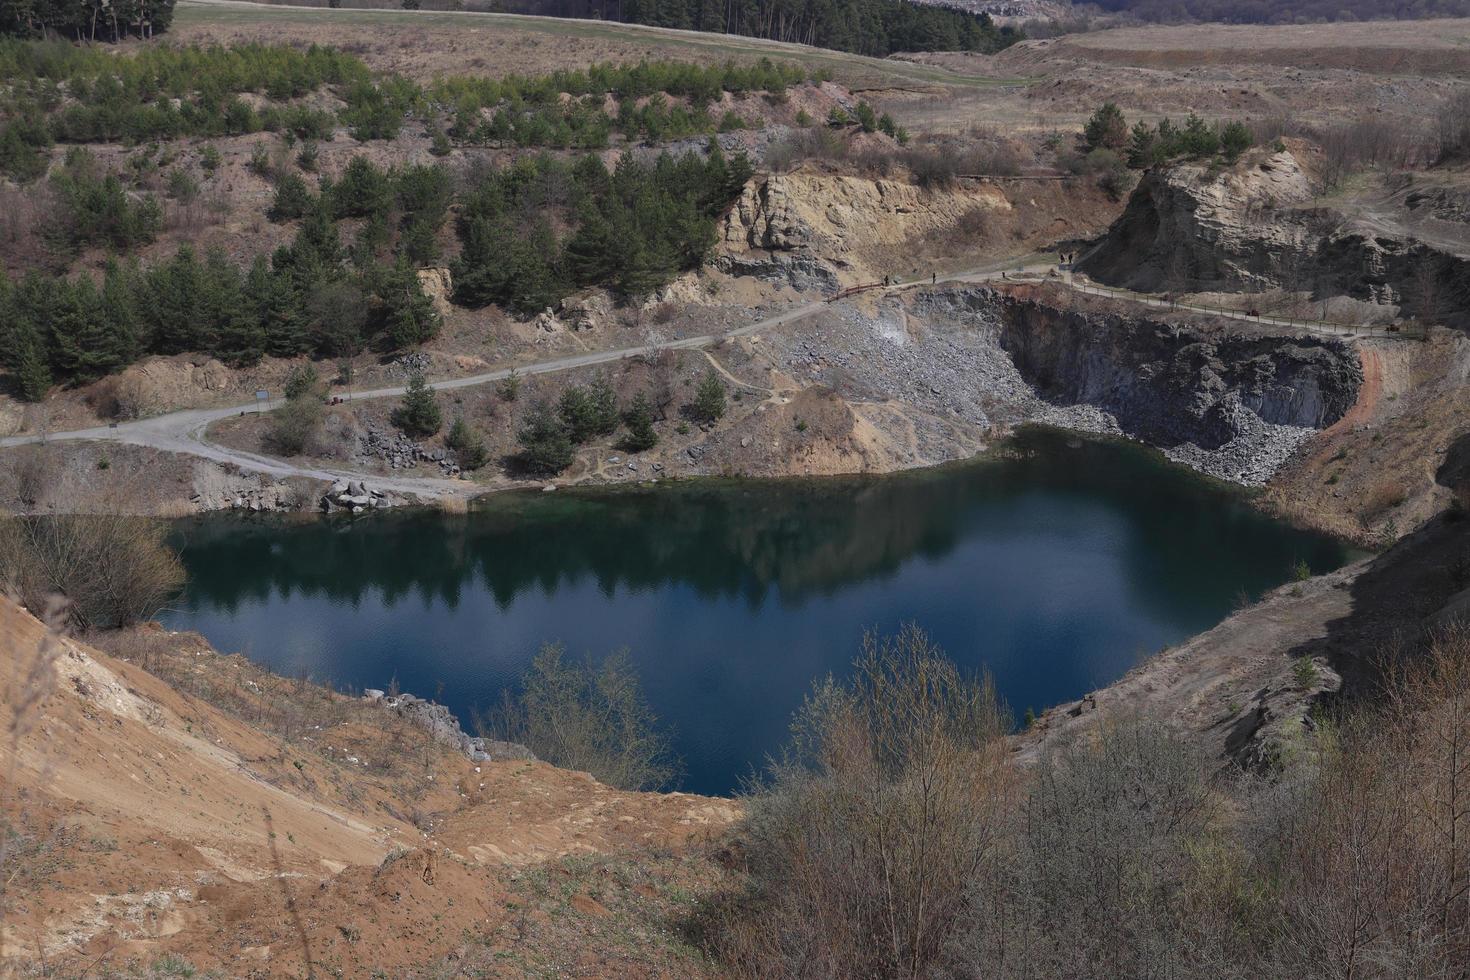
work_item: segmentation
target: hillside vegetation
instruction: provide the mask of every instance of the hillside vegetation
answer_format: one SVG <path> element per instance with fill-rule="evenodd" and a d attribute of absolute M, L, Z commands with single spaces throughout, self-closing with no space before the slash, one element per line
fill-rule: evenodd
<path fill-rule="evenodd" d="M 95 380 L 147 355 L 204 351 L 237 368 L 271 356 L 353 357 L 367 349 L 398 351 L 434 338 L 442 318 L 421 290 L 415 269 L 444 262 L 442 228 L 455 210 L 457 302 L 474 309 L 491 303 L 535 313 L 579 287 L 600 286 L 624 295 L 643 295 L 704 260 L 715 239 L 715 219 L 739 194 L 753 167 L 741 154 L 729 160 L 713 142 L 701 153 L 624 156 L 610 168 L 596 155 L 556 155 L 713 134 L 747 125 L 737 113 L 710 114 L 711 103 L 738 92 L 780 98 L 806 75 L 768 62 L 704 67 L 674 63 L 605 64 L 533 77 L 444 77 L 422 86 L 399 76 L 374 74 L 350 54 L 318 47 L 151 48 L 121 57 L 53 42 L 0 41 L 0 81 L 8 84 L 0 142 L 0 165 L 15 182 L 43 182 L 42 209 L 24 233 L 36 247 L 23 251 L 29 272 L 0 276 L 0 357 L 24 399 L 40 400 L 53 384 Z M 268 219 L 295 234 L 267 255 L 196 249 L 186 240 L 170 257 L 138 257 L 162 237 L 172 208 L 191 206 L 218 177 L 222 157 L 212 141 L 181 151 L 169 145 L 192 136 L 207 140 L 272 133 L 254 145 L 247 170 L 274 187 Z M 384 168 L 356 154 L 334 179 L 319 171 L 319 145 L 344 135 L 361 145 L 397 140 L 407 122 L 432 135 L 430 155 L 443 157 L 460 145 L 549 152 L 537 156 L 456 168 L 431 161 Z M 102 153 L 115 143 L 142 144 L 120 171 Z M 98 274 L 76 276 L 93 261 Z"/>

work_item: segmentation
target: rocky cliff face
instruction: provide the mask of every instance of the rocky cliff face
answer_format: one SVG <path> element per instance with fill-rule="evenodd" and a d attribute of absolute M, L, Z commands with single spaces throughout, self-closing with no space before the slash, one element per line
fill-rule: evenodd
<path fill-rule="evenodd" d="M 1339 419 L 1354 403 L 1363 376 L 1356 356 L 1346 344 L 1328 339 L 1263 336 L 1211 331 L 1131 316 L 1077 312 L 1007 296 L 1000 296 L 1001 342 L 1021 372 L 1045 399 L 1092 404 L 1117 416 L 1124 430 L 1163 447 L 1188 441 L 1212 450 L 1238 435 L 1243 410 L 1270 424 L 1321 430 Z"/>
<path fill-rule="evenodd" d="M 1027 384 L 1051 405 L 1092 407 L 1107 415 L 1123 433 L 1165 450 L 1172 457 L 1218 477 L 1249 484 L 1264 483 L 1311 433 L 1337 422 L 1354 404 L 1364 377 L 1359 359 L 1349 344 L 1328 338 L 1251 333 L 1207 324 L 1171 324 L 1145 317 L 1069 309 L 1033 296 L 979 288 L 948 291 L 924 299 L 925 312 L 960 318 L 996 331 L 999 343 Z"/>
<path fill-rule="evenodd" d="M 1148 291 L 1187 288 L 1198 291 L 1229 290 L 1276 285 L 1306 246 L 1307 234 L 1303 221 L 1279 219 L 1282 213 L 1307 204 L 1314 196 L 1312 183 L 1291 152 L 1268 154 L 1217 174 L 1198 162 L 1149 171 L 1132 194 L 1126 209 L 1097 248 L 1080 263 L 1082 269 L 1102 281 Z"/>
<path fill-rule="evenodd" d="M 1205 163 L 1185 163 L 1148 172 L 1135 190 L 1124 213 L 1100 242 L 1079 263 L 1079 269 L 1105 283 L 1142 291 L 1225 292 L 1278 289 L 1325 298 L 1343 296 L 1388 308 L 1386 312 L 1463 324 L 1470 315 L 1470 253 L 1443 239 L 1427 242 L 1405 230 L 1413 206 L 1385 198 L 1383 207 L 1360 202 L 1345 211 L 1317 204 L 1315 183 L 1301 161 L 1309 152 L 1298 143 L 1290 150 L 1248 153 L 1237 165 L 1220 171 Z"/>
<path fill-rule="evenodd" d="M 803 168 L 790 174 L 753 177 L 723 222 L 718 263 L 730 272 L 788 281 L 798 288 L 831 288 L 883 275 L 870 262 L 873 253 L 952 228 L 973 213 L 1009 211 L 1012 205 L 995 187 L 977 186 L 943 190 L 922 188 L 906 181 L 824 173 Z"/>

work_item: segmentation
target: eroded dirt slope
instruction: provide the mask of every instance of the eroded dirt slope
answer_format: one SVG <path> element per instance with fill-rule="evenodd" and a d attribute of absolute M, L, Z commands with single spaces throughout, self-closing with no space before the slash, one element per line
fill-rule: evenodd
<path fill-rule="evenodd" d="M 6 737 L 0 810 L 8 830 L 0 937 L 5 966 L 102 964 L 106 976 L 170 955 L 229 976 L 302 975 L 310 970 L 359 977 L 376 969 L 403 976 L 470 942 L 474 955 L 511 955 L 558 962 L 549 933 L 591 928 L 610 913 L 588 890 L 609 891 L 608 904 L 659 904 L 674 877 L 691 888 L 682 850 L 716 836 L 739 815 L 731 802 L 690 796 L 626 793 L 536 761 L 472 763 L 381 708 L 302 682 L 274 678 L 237 657 L 221 657 L 196 636 L 148 631 L 109 642 L 170 677 L 171 685 L 132 663 L 52 632 L 7 600 L 0 600 L 0 716 Z M 638 854 L 648 895 L 601 880 L 629 853 Z M 545 901 L 569 903 L 580 894 L 584 911 L 525 924 L 525 910 Z M 567 890 L 545 888 L 543 867 L 565 878 Z M 641 972 L 659 974 L 660 957 L 649 955 Z M 614 962 L 628 952 L 609 946 L 601 962 Z M 696 877 L 718 873 L 699 862 Z"/>

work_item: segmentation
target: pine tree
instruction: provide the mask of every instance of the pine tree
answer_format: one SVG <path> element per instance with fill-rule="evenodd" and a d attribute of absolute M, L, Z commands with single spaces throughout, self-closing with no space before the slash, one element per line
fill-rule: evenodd
<path fill-rule="evenodd" d="M 1115 103 L 1107 102 L 1097 109 L 1086 125 L 1083 136 L 1090 150 L 1102 149 L 1121 150 L 1129 144 L 1130 131 L 1123 113 Z"/>
<path fill-rule="evenodd" d="M 406 392 L 399 406 L 392 414 L 392 422 L 410 436 L 426 437 L 438 432 L 442 426 L 442 415 L 433 388 L 429 386 L 421 372 L 415 371 L 410 377 Z"/>
<path fill-rule="evenodd" d="M 654 413 L 646 394 L 638 392 L 623 417 L 627 432 L 620 446 L 627 452 L 642 452 L 652 448 L 657 444 L 658 438 L 653 428 Z"/>
<path fill-rule="evenodd" d="M 1231 161 L 1235 160 L 1255 143 L 1255 138 L 1252 132 L 1246 125 L 1239 121 L 1233 121 L 1224 127 L 1220 134 L 1220 143 L 1222 152 Z"/>
<path fill-rule="evenodd" d="M 204 290 L 203 272 L 191 248 L 186 245 L 180 248 L 172 260 L 149 271 L 148 288 L 151 304 L 146 308 L 155 326 L 152 333 L 154 348 L 159 353 L 170 354 L 202 349 L 200 325 L 196 315 L 198 299 Z"/>
<path fill-rule="evenodd" d="M 280 357 L 293 357 L 310 349 L 301 312 L 301 302 L 293 281 L 286 275 L 273 273 L 264 257 L 258 255 L 246 277 L 245 291 L 247 298 L 252 304 L 255 318 L 261 326 L 264 351 L 270 355 Z"/>
<path fill-rule="evenodd" d="M 424 343 L 437 335 L 443 321 L 429 297 L 424 293 L 414 269 L 401 261 L 384 275 L 379 297 L 384 305 L 383 320 L 386 338 L 391 349 L 400 349 Z"/>
<path fill-rule="evenodd" d="M 269 213 L 270 220 L 277 222 L 295 220 L 305 216 L 314 203 L 306 183 L 296 174 L 287 174 L 277 182 L 274 201 Z"/>
<path fill-rule="evenodd" d="M 595 434 L 598 424 L 596 409 L 586 389 L 573 385 L 564 390 L 557 404 L 557 413 L 570 439 L 577 444 L 585 442 Z"/>
<path fill-rule="evenodd" d="M 53 382 L 47 359 L 44 339 L 28 310 L 24 309 L 12 289 L 7 289 L 10 302 L 0 303 L 0 361 L 10 372 L 23 399 L 32 402 L 43 401 Z"/>
<path fill-rule="evenodd" d="M 1146 122 L 1140 121 L 1132 128 L 1128 156 L 1128 164 L 1131 168 L 1141 170 L 1147 169 L 1157 163 L 1158 143 L 1155 132 Z"/>
<path fill-rule="evenodd" d="M 206 259 L 205 272 L 207 292 L 200 300 L 200 315 L 211 323 L 211 351 L 225 363 L 238 367 L 256 364 L 264 353 L 265 335 L 262 323 L 246 300 L 239 269 L 229 261 L 221 249 L 212 249 Z"/>
<path fill-rule="evenodd" d="M 605 377 L 597 377 L 588 388 L 592 434 L 600 436 L 609 435 L 615 431 L 620 421 L 620 416 L 617 395 Z"/>
<path fill-rule="evenodd" d="M 691 411 L 696 421 L 703 423 L 714 422 L 724 415 L 726 408 L 726 388 L 715 369 L 711 366 L 703 377 L 698 387 L 695 400 L 691 407 Z"/>
<path fill-rule="evenodd" d="M 151 339 L 141 335 L 142 323 L 138 308 L 139 300 L 140 279 L 134 267 L 123 268 L 114 260 L 109 260 L 105 269 L 100 302 L 100 317 L 105 326 L 107 338 L 105 343 L 121 367 L 136 361 Z"/>
<path fill-rule="evenodd" d="M 570 436 L 560 418 L 544 403 L 538 403 L 532 407 L 523 425 L 517 432 L 517 441 L 523 449 L 517 459 L 521 467 L 531 473 L 539 475 L 552 475 L 560 472 L 570 465 L 575 457 L 575 450 Z"/>

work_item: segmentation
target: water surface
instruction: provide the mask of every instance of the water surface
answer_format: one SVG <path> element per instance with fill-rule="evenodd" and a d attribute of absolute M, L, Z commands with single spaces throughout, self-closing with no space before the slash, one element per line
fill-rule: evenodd
<path fill-rule="evenodd" d="M 686 769 L 683 789 L 726 793 L 785 738 L 791 713 L 816 678 L 847 670 L 866 626 L 889 632 L 908 619 L 920 623 L 959 663 L 989 669 L 1016 712 L 1072 699 L 1115 679 L 1148 654 L 1214 625 L 1239 601 L 1286 581 L 1298 560 L 1320 573 L 1347 561 L 1343 545 L 1262 517 L 1239 493 L 1166 464 L 1156 454 L 1127 444 L 1082 442 L 1054 432 L 1032 431 L 1019 436 L 1010 457 L 882 478 L 691 482 L 639 488 L 495 495 L 466 515 L 392 511 L 355 519 L 212 516 L 179 525 L 189 588 L 165 619 L 170 628 L 200 630 L 221 650 L 240 651 L 288 676 L 304 672 L 348 687 L 400 687 L 447 703 L 466 722 L 514 682 L 542 641 L 559 641 L 577 655 L 629 648 L 657 714 L 673 726 Z"/>

